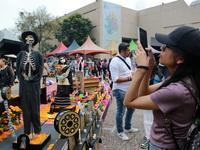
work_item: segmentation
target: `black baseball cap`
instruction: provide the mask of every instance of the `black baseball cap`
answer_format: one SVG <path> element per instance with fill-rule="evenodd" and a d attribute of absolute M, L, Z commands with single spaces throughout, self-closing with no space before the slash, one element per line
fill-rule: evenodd
<path fill-rule="evenodd" d="M 122 50 L 126 50 L 128 46 L 130 46 L 128 43 L 124 42 L 123 42 L 119 45 L 118 49 L 119 51 Z"/>
<path fill-rule="evenodd" d="M 170 46 L 178 47 L 184 51 L 190 54 L 195 56 L 200 57 L 200 33 L 199 29 L 189 26 L 181 26 L 174 30 L 170 33 L 168 35 L 164 34 L 157 33 L 156 32 L 155 37 L 157 41 L 163 44 L 172 45 Z"/>

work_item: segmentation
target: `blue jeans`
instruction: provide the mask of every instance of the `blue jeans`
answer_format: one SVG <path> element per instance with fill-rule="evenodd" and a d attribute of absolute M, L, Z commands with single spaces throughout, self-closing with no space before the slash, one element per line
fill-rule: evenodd
<path fill-rule="evenodd" d="M 91 76 L 90 71 L 90 67 L 88 70 L 88 75 Z"/>
<path fill-rule="evenodd" d="M 149 145 L 148 150 L 178 150 L 176 148 L 170 149 L 161 148 L 154 145 L 149 141 Z"/>
<path fill-rule="evenodd" d="M 122 121 L 125 112 L 125 108 L 126 108 L 123 104 L 124 99 L 126 92 L 118 89 L 114 89 L 116 90 L 113 90 L 114 95 L 116 98 L 117 107 L 116 120 L 117 129 L 118 133 L 120 133 L 124 132 L 124 130 L 122 126 L 123 122 L 123 119 Z M 134 108 L 127 108 L 126 116 L 125 121 L 125 127 L 124 127 L 126 130 L 131 129 L 131 122 L 132 116 L 135 110 Z"/>

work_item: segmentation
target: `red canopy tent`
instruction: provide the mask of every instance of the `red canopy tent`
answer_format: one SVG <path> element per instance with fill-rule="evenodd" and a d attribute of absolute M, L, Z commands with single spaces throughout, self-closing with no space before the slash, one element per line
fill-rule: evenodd
<path fill-rule="evenodd" d="M 69 52 L 69 55 L 80 53 L 85 54 L 83 55 L 88 54 L 94 56 L 94 55 L 102 53 L 110 54 L 110 51 L 102 48 L 93 43 L 89 36 L 88 36 L 87 40 L 85 42 L 82 46 L 75 50 L 71 52 Z"/>
<path fill-rule="evenodd" d="M 46 58 L 47 57 L 55 56 L 57 52 L 58 53 L 59 53 L 67 49 L 67 47 L 61 42 L 63 41 L 61 41 L 58 47 L 54 50 L 48 54 L 46 54 Z"/>

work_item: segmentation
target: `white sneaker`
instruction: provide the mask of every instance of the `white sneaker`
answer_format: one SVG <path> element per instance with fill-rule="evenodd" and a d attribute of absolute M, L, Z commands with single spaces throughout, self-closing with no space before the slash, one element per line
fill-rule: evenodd
<path fill-rule="evenodd" d="M 123 140 L 129 140 L 129 139 L 125 133 L 123 132 L 121 133 L 117 133 L 118 137 Z"/>
<path fill-rule="evenodd" d="M 131 133 L 140 131 L 136 128 L 132 128 L 128 130 L 124 129 L 125 133 Z"/>

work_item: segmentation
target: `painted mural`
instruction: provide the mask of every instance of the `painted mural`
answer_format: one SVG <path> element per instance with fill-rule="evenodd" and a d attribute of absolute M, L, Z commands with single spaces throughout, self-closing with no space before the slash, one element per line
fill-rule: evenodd
<path fill-rule="evenodd" d="M 121 6 L 116 4 L 111 3 L 104 1 L 102 1 L 102 24 L 103 22 L 102 28 L 103 34 L 102 38 L 103 44 L 103 48 L 107 46 L 111 41 L 112 39 L 116 42 L 115 43 L 119 45 L 121 42 Z"/>

